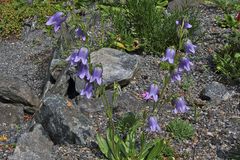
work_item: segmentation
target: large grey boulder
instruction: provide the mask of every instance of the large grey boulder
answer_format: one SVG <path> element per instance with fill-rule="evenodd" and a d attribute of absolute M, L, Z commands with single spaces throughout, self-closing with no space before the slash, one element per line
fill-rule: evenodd
<path fill-rule="evenodd" d="M 39 112 L 35 115 L 36 122 L 40 123 L 49 135 L 52 141 L 56 144 L 67 144 L 65 143 L 74 144 L 78 144 L 84 146 L 90 144 L 94 136 L 94 132 L 92 130 L 92 122 L 84 115 L 83 115 L 75 105 L 69 105 L 65 99 L 61 96 L 57 95 L 49 95 L 43 99 L 43 104 Z"/>
<path fill-rule="evenodd" d="M 109 48 L 103 48 L 99 50 L 91 53 L 91 62 L 94 64 L 102 64 L 103 68 L 103 84 L 105 84 L 109 85 L 115 83 L 113 82 L 118 82 L 121 86 L 126 85 L 127 85 L 137 71 L 139 62 L 139 57 L 136 55 L 131 55 L 121 51 L 115 49 Z"/>
<path fill-rule="evenodd" d="M 23 104 L 29 106 L 35 107 L 39 107 L 40 103 L 40 100 L 37 95 L 35 95 L 31 88 L 23 81 L 20 79 L 16 77 L 10 77 L 2 75 L 0 75 L 0 101 L 5 102 L 12 103 L 16 103 Z"/>
<path fill-rule="evenodd" d="M 51 152 L 53 151 L 53 142 L 51 142 L 49 138 L 45 132 L 43 128 L 40 124 L 37 124 L 31 128 L 30 132 L 27 132 L 21 135 L 21 136 L 18 140 L 15 150 L 13 155 L 8 157 L 9 160 L 53 160 L 55 159 Z"/>
<path fill-rule="evenodd" d="M 0 116 L 0 130 L 4 130 L 8 128 L 13 128 L 22 123 L 23 121 L 24 114 L 23 109 L 23 105 L 19 104 L 15 104 L 3 103 L 0 102 L 0 111 L 1 109 Z"/>

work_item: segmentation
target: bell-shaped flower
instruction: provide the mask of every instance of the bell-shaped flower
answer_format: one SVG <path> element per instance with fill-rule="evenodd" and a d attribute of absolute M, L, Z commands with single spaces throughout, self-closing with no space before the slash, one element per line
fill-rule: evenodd
<path fill-rule="evenodd" d="M 161 129 L 159 125 L 158 126 L 157 118 L 152 116 L 150 118 L 149 116 L 148 123 L 148 128 L 146 130 L 149 132 L 161 132 Z"/>
<path fill-rule="evenodd" d="M 177 71 L 174 71 L 171 75 L 171 82 L 180 81 L 181 81 L 181 72 Z"/>
<path fill-rule="evenodd" d="M 172 112 L 176 114 L 179 113 L 183 113 L 187 112 L 190 108 L 187 106 L 185 101 L 183 97 L 181 97 L 176 100 L 175 101 L 175 105 L 176 107 Z"/>
<path fill-rule="evenodd" d="M 189 38 L 185 44 L 185 51 L 188 55 L 189 54 L 193 53 L 194 54 L 197 46 L 192 44 L 191 40 L 190 41 Z"/>
<path fill-rule="evenodd" d="M 162 59 L 162 61 L 167 61 L 171 64 L 175 63 L 174 62 L 174 57 L 176 53 L 175 49 L 168 47 L 170 48 L 167 48 L 165 55 Z"/>
<path fill-rule="evenodd" d="M 185 21 L 177 20 L 176 23 L 177 26 L 182 26 L 182 24 L 184 29 L 188 29 L 192 28 L 192 25 L 189 23 Z"/>
<path fill-rule="evenodd" d="M 78 56 L 76 57 L 76 61 L 80 61 L 81 59 L 81 61 L 85 66 L 87 64 L 88 60 L 88 49 L 86 47 L 82 47 L 82 49 L 81 47 L 78 53 Z"/>
<path fill-rule="evenodd" d="M 89 100 L 92 96 L 93 94 L 93 84 L 91 83 L 87 83 L 84 89 L 82 90 L 81 91 L 80 95 L 83 96 L 85 95 Z"/>
<path fill-rule="evenodd" d="M 180 72 L 185 71 L 183 70 L 190 71 L 190 66 L 191 66 L 194 64 L 191 62 L 190 61 L 188 58 L 184 57 L 182 58 L 181 58 L 179 63 L 178 70 Z"/>
<path fill-rule="evenodd" d="M 78 58 L 79 50 L 75 49 L 71 55 L 65 60 L 69 62 L 70 62 L 71 65 L 75 65 L 81 60 Z"/>
<path fill-rule="evenodd" d="M 46 25 L 54 25 L 54 31 L 56 32 L 61 28 L 61 24 L 66 20 L 67 16 L 62 16 L 65 14 L 62 12 L 57 12 L 52 16 L 50 17 L 46 23 Z"/>
<path fill-rule="evenodd" d="M 239 23 L 240 21 L 240 12 L 238 12 L 235 18 Z"/>
<path fill-rule="evenodd" d="M 156 103 L 158 99 L 158 94 L 159 90 L 157 85 L 155 84 L 151 84 L 151 85 L 149 89 L 146 93 L 146 96 L 144 98 L 145 100 L 149 100 L 149 99 L 153 98 L 153 99 Z"/>
<path fill-rule="evenodd" d="M 77 38 L 81 38 L 83 40 L 81 41 L 86 41 L 86 37 L 82 29 L 80 28 L 78 28 L 74 31 L 76 32 L 76 36 Z"/>
<path fill-rule="evenodd" d="M 102 80 L 102 75 L 103 71 L 101 67 L 95 67 L 93 71 L 93 73 L 90 79 L 90 83 L 94 82 L 95 80 L 99 86 L 100 84 L 101 86 Z"/>
<path fill-rule="evenodd" d="M 78 70 L 77 75 L 80 79 L 84 79 L 86 77 L 89 81 L 90 77 L 90 76 L 88 64 L 84 65 L 85 64 L 80 63 L 78 67 Z"/>

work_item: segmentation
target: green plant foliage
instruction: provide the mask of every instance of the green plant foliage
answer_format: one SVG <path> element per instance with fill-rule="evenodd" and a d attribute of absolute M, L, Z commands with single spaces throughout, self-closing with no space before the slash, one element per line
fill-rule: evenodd
<path fill-rule="evenodd" d="M 110 44 L 115 47 L 124 49 L 131 52 L 140 49 L 144 49 L 146 53 L 151 54 L 160 54 L 165 51 L 166 48 L 170 46 L 176 46 L 178 49 L 178 36 L 177 31 L 176 20 L 180 20 L 184 18 L 188 20 L 194 26 L 189 30 L 190 40 L 193 32 L 195 32 L 198 28 L 199 22 L 197 19 L 197 12 L 191 11 L 190 9 L 186 9 L 182 11 L 176 11 L 170 14 L 165 14 L 165 8 L 169 2 L 165 0 L 130 0 L 123 4 L 115 6 L 104 5 L 100 5 L 101 9 L 105 15 L 108 14 L 111 18 L 114 28 L 114 32 L 110 36 Z"/>
<path fill-rule="evenodd" d="M 228 28 L 227 27 L 236 29 L 240 27 L 240 23 L 236 20 L 234 16 L 230 14 L 225 14 L 224 17 L 224 19 L 219 18 L 221 17 L 216 17 L 216 22 L 217 20 L 218 25 L 224 28 Z"/>
<path fill-rule="evenodd" d="M 134 113 L 130 112 L 127 113 L 117 121 L 116 128 L 116 129 L 119 133 L 125 135 L 128 130 L 128 128 L 131 128 L 138 123 L 139 119 Z"/>
<path fill-rule="evenodd" d="M 228 44 L 219 52 L 215 54 L 214 55 L 214 62 L 216 65 L 216 70 L 221 73 L 228 78 L 235 80 L 239 80 L 240 78 L 240 37 L 240 32 L 236 30 L 228 37 L 229 41 L 229 44 Z"/>
<path fill-rule="evenodd" d="M 33 17 L 37 17 L 39 25 L 40 24 L 42 24 L 46 22 L 46 16 L 52 15 L 57 9 L 59 7 L 58 5 L 49 3 L 45 1 L 40 1 L 36 0 L 32 5 L 26 3 L 28 2 L 24 0 L 13 0 L 12 2 L 0 4 L 0 36 L 5 38 L 10 36 L 19 37 L 24 23 L 27 19 L 32 19 Z"/>
<path fill-rule="evenodd" d="M 178 118 L 177 118 L 173 120 L 167 125 L 167 131 L 171 132 L 174 138 L 178 139 L 179 140 L 188 139 L 192 138 L 192 135 L 193 137 L 195 131 L 194 130 L 193 126 L 189 123 L 185 121 Z"/>
<path fill-rule="evenodd" d="M 214 3 L 221 8 L 224 12 L 229 13 L 233 11 L 234 10 L 238 10 L 240 7 L 239 0 L 212 0 L 213 4 Z"/>
<path fill-rule="evenodd" d="M 118 134 L 114 132 L 112 128 L 108 128 L 107 130 L 107 134 L 106 138 L 103 137 L 99 135 L 97 135 L 97 141 L 100 149 L 107 159 L 112 160 L 160 160 L 166 158 L 170 159 L 174 159 L 174 152 L 171 147 L 167 144 L 165 140 L 157 138 L 149 142 L 148 143 L 144 134 L 145 133 L 141 134 L 140 139 L 140 145 L 137 141 L 137 130 L 140 126 L 139 123 L 135 125 L 128 129 L 128 133 L 124 139 Z M 114 139 L 114 141 L 111 140 Z"/>

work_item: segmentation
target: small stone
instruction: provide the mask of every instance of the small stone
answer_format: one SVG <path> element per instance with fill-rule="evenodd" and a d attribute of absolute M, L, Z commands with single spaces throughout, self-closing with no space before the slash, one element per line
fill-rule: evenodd
<path fill-rule="evenodd" d="M 201 99 L 204 100 L 210 101 L 216 104 L 217 105 L 221 103 L 222 101 L 227 100 L 230 96 L 228 92 L 227 91 L 226 87 L 222 84 L 218 82 L 214 82 L 216 81 L 213 82 L 209 84 L 201 91 L 200 96 Z"/>

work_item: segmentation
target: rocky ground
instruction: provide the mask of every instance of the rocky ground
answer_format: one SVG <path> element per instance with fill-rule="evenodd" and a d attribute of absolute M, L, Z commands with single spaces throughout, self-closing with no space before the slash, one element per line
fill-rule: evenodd
<path fill-rule="evenodd" d="M 180 116 L 192 123 L 196 129 L 196 133 L 193 139 L 181 142 L 173 140 L 172 144 L 178 154 L 177 159 L 210 159 L 229 159 L 231 156 L 239 154 L 240 150 L 240 114 L 240 87 L 239 83 L 233 84 L 225 80 L 219 75 L 215 73 L 212 67 L 211 56 L 225 44 L 224 36 L 229 34 L 230 30 L 218 27 L 215 21 L 215 15 L 223 16 L 223 12 L 216 7 L 204 5 L 200 5 L 199 18 L 202 26 L 203 38 L 197 43 L 198 49 L 196 54 L 191 57 L 194 66 L 192 71 L 187 77 L 189 81 L 184 80 L 179 86 L 173 84 L 167 89 L 169 94 L 179 92 L 184 95 L 191 109 L 189 113 Z M 12 144 L 16 143 L 18 137 L 20 145 L 31 146 L 31 144 L 26 144 L 26 139 L 33 143 L 38 141 L 30 141 L 31 138 L 46 142 L 50 151 L 45 151 L 45 159 L 73 160 L 76 159 L 98 159 L 102 156 L 96 149 L 96 144 L 86 145 L 89 147 L 72 143 L 79 140 L 74 136 L 69 140 L 70 144 L 56 144 L 57 140 L 65 142 L 65 138 L 53 140 L 54 134 L 50 131 L 51 126 L 43 124 L 44 117 L 51 117 L 47 123 L 51 124 L 59 119 L 41 109 L 35 116 L 35 120 L 26 122 L 22 117 L 19 130 L 15 126 L 9 130 L 0 130 L 0 135 L 6 135 L 11 140 L 0 142 L 0 159 L 6 159 L 14 151 L 13 147 L 6 148 L 6 144 Z M 2 75 L 9 75 L 18 77 L 32 88 L 34 94 L 41 95 L 45 81 L 48 66 L 50 50 L 45 49 L 48 43 L 41 40 L 35 43 L 39 48 L 29 47 L 26 42 L 1 42 L 0 49 L 0 68 Z M 123 95 L 119 97 L 119 102 L 118 106 L 115 110 L 115 115 L 118 116 L 127 111 L 137 111 L 148 108 L 151 104 L 145 103 L 139 96 L 142 92 L 146 90 L 153 81 L 157 81 L 161 87 L 164 72 L 159 69 L 160 58 L 142 54 L 139 58 L 138 70 L 130 82 L 130 84 L 123 88 Z M 101 106 L 95 102 L 87 102 L 95 105 L 90 105 L 80 106 L 78 98 L 67 103 L 67 111 L 62 102 L 64 99 L 52 96 L 50 93 L 49 98 L 53 97 L 54 104 L 59 104 L 59 110 L 51 109 L 51 103 L 46 100 L 43 106 L 47 107 L 53 113 L 61 114 L 63 126 L 70 123 L 64 113 L 71 115 L 73 110 L 82 115 L 82 118 L 86 117 L 92 121 L 92 131 L 103 132 L 106 125 L 106 119 Z M 171 112 L 172 108 L 165 106 L 159 112 L 159 121 L 163 131 L 159 136 L 170 137 L 165 128 L 166 124 L 172 119 L 176 117 Z M 34 128 L 33 131 L 19 138 L 29 127 L 34 125 L 35 121 L 42 124 Z M 70 133 L 66 135 L 62 134 L 64 138 L 72 136 L 70 132 L 78 134 L 74 131 L 66 131 Z M 10 159 L 17 159 L 19 147 L 16 152 Z M 53 142 L 46 140 L 45 133 L 48 133 Z M 197 113 L 197 117 L 195 117 L 195 112 L 194 107 L 196 107 Z M 32 144 L 36 153 L 38 153 L 37 148 Z M 61 89 L 66 90 L 68 89 L 59 85 Z M 76 107 L 71 108 L 72 104 L 76 103 Z M 88 103 L 80 99 L 83 104 Z M 40 155 L 40 154 L 32 154 L 31 156 Z M 33 133 L 40 136 L 35 137 Z M 80 140 L 80 144 L 85 141 Z M 72 123 L 67 125 L 71 127 Z M 66 81 L 63 77 L 62 81 Z"/>

